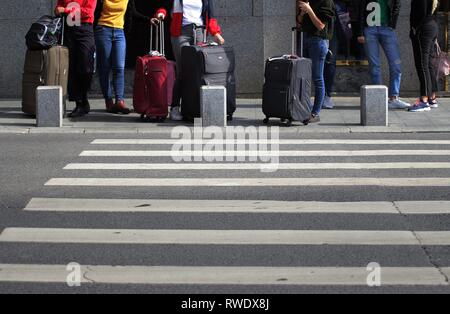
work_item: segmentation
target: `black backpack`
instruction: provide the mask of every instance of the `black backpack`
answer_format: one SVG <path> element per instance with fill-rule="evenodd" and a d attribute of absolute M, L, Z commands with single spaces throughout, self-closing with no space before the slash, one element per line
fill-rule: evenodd
<path fill-rule="evenodd" d="M 37 22 L 33 23 L 30 29 L 25 36 L 26 40 L 26 44 L 29 50 L 47 50 L 54 46 L 58 44 L 61 33 L 63 26 L 63 19 L 59 17 L 47 16 L 42 16 Z"/>

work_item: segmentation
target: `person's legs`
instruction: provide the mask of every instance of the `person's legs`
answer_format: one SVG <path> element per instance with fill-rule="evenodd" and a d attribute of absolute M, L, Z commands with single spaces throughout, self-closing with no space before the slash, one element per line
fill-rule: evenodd
<path fill-rule="evenodd" d="M 371 77 L 373 85 L 381 85 L 382 83 L 381 71 L 380 58 L 379 41 L 378 34 L 378 27 L 366 27 L 364 31 L 365 41 L 366 41 L 364 46 L 367 58 L 369 62 L 370 70 Z"/>
<path fill-rule="evenodd" d="M 416 65 L 421 87 L 421 95 L 419 103 L 414 106 L 409 110 L 413 112 L 426 111 L 430 111 L 430 102 L 436 108 L 438 107 L 437 102 L 433 102 L 433 97 L 434 92 L 433 79 L 434 73 L 432 73 L 432 68 L 430 60 L 432 51 L 438 31 L 437 25 L 434 23 L 425 23 L 420 30 L 412 39 Z"/>
<path fill-rule="evenodd" d="M 335 27 L 334 36 L 330 42 L 329 49 L 325 63 L 324 74 L 325 88 L 326 94 L 323 106 L 323 109 L 331 109 L 335 106 L 331 98 L 334 87 L 335 76 L 336 72 L 336 65 L 338 49 L 338 41 L 336 28 Z"/>
<path fill-rule="evenodd" d="M 400 89 L 402 73 L 400 51 L 397 36 L 394 30 L 388 27 L 380 27 L 380 43 L 384 51 L 387 58 L 389 67 L 390 75 L 390 86 L 389 97 L 398 97 L 400 94 Z"/>
<path fill-rule="evenodd" d="M 126 41 L 124 31 L 121 29 L 115 29 L 114 31 L 112 51 L 112 61 L 113 81 L 116 101 L 124 100 L 125 76 L 125 70 L 126 48 Z"/>
<path fill-rule="evenodd" d="M 324 39 L 317 37 L 312 37 L 308 39 L 309 44 L 307 45 L 309 50 L 308 53 L 312 60 L 312 77 L 315 87 L 315 96 L 314 105 L 312 111 L 312 116 L 319 116 L 324 101 L 325 95 L 324 70 L 325 60 L 328 50 L 328 41 Z"/>
<path fill-rule="evenodd" d="M 397 37 L 395 30 L 388 27 L 380 27 L 380 34 L 379 36 L 381 45 L 388 61 L 389 70 L 390 74 L 389 97 L 389 109 L 405 109 L 410 107 L 411 105 L 399 99 L 400 94 L 400 90 L 402 74 L 402 64 L 401 59 L 400 50 Z"/>
<path fill-rule="evenodd" d="M 102 91 L 103 96 L 105 100 L 107 106 L 107 110 L 111 109 L 112 105 L 113 105 L 112 94 L 111 77 L 110 79 L 112 59 L 111 61 L 112 45 L 113 44 L 112 37 L 112 29 L 108 27 L 101 26 L 97 26 L 95 30 L 95 34 L 97 53 L 97 61 L 99 77 L 100 84 Z"/>
<path fill-rule="evenodd" d="M 71 45 L 69 49 L 71 50 L 70 56 L 72 60 L 71 66 L 68 72 L 72 71 L 71 78 L 71 97 L 76 103 L 76 109 L 69 115 L 72 117 L 79 117 L 89 113 L 90 109 L 89 103 L 87 98 L 87 94 L 90 88 L 94 70 L 94 64 L 95 42 L 93 29 L 92 25 L 87 24 L 83 24 L 80 26 L 71 27 Z"/>

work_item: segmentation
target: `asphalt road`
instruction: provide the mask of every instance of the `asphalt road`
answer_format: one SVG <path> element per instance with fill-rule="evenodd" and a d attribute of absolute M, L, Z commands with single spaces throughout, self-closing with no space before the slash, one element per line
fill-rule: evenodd
<path fill-rule="evenodd" d="M 414 169 L 330 169 L 322 169 L 320 164 L 393 163 L 426 164 L 450 162 L 450 154 L 434 155 L 409 155 L 395 154 L 391 156 L 340 156 L 281 157 L 280 163 L 315 164 L 314 169 L 282 170 L 272 173 L 263 173 L 258 170 L 193 170 L 188 168 L 180 170 L 68 170 L 62 168 L 75 163 L 109 164 L 132 163 L 150 164 L 161 163 L 173 163 L 171 157 L 147 157 L 79 156 L 85 150 L 150 150 L 155 151 L 170 150 L 172 145 L 91 145 L 94 139 L 168 139 L 168 134 L 124 135 L 31 134 L 19 135 L 0 135 L 1 150 L 0 156 L 0 293 L 16 292 L 21 293 L 250 293 L 401 293 L 417 292 L 449 293 L 450 246 L 444 241 L 433 244 L 400 245 L 389 243 L 376 245 L 358 244 L 271 244 L 262 243 L 248 244 L 242 239 L 231 245 L 198 241 L 187 245 L 177 240 L 161 243 L 135 243 L 67 240 L 41 241 L 38 236 L 31 241 L 5 240 L 5 229 L 18 228 L 85 230 L 111 229 L 118 230 L 214 230 L 218 232 L 235 230 L 268 231 L 284 231 L 319 230 L 324 232 L 347 231 L 406 231 L 410 233 L 450 231 L 450 214 L 441 208 L 439 213 L 410 214 L 399 211 L 391 213 L 349 212 L 310 212 L 306 211 L 288 212 L 282 208 L 269 208 L 269 212 L 231 211 L 201 211 L 145 210 L 139 211 L 89 210 L 83 211 L 45 210 L 24 210 L 31 199 L 52 199 L 57 198 L 78 199 L 82 205 L 83 199 L 128 200 L 170 200 L 178 206 L 185 200 L 217 200 L 217 204 L 226 205 L 228 201 L 238 200 L 267 201 L 284 201 L 304 203 L 306 207 L 313 202 L 328 202 L 332 204 L 351 201 L 356 208 L 363 202 L 450 201 L 450 181 L 439 186 L 410 186 L 396 182 L 395 186 L 354 184 L 341 185 L 329 178 L 383 178 L 387 179 L 412 178 L 418 182 L 422 179 L 450 179 L 450 167 Z M 44 283 L 42 279 L 35 282 L 8 281 L 4 275 L 5 265 L 66 265 L 72 261 L 84 265 L 204 267 L 216 267 L 219 272 L 223 267 L 298 268 L 364 268 L 371 262 L 377 262 L 382 268 L 425 268 L 435 271 L 442 284 L 388 284 L 373 288 L 362 284 L 234 284 L 216 282 L 201 284 L 182 282 L 177 284 L 116 282 L 82 283 L 81 287 L 68 287 L 65 282 Z M 426 144 L 430 140 L 450 141 L 448 134 L 282 134 L 281 139 L 402 140 L 419 140 L 422 144 L 400 145 L 396 144 L 370 145 L 335 144 L 281 145 L 280 150 L 317 151 L 450 150 L 450 144 Z M 72 185 L 70 181 L 60 185 L 45 185 L 54 178 L 149 179 L 172 179 L 176 182 L 186 179 L 220 178 L 235 179 L 235 183 L 228 186 L 178 186 L 174 184 L 166 187 L 117 185 L 113 186 Z M 270 184 L 270 179 L 283 179 L 287 178 L 302 180 L 320 179 L 314 186 Z M 265 178 L 269 183 L 265 186 L 250 186 L 240 179 Z"/>

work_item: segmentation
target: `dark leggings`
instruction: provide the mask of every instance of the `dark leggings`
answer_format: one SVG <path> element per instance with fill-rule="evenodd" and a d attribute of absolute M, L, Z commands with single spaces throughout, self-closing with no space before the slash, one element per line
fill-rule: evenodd
<path fill-rule="evenodd" d="M 81 24 L 81 26 L 66 27 L 66 38 L 65 42 L 69 49 L 69 64 L 69 79 L 68 86 L 69 100 L 79 102 L 87 99 L 87 95 L 90 87 L 94 71 L 94 64 L 95 44 L 93 26 L 90 24 Z"/>
<path fill-rule="evenodd" d="M 438 35 L 438 26 L 435 20 L 430 20 L 423 24 L 416 34 L 411 36 L 412 43 L 416 68 L 420 83 L 421 96 L 426 96 L 430 98 L 432 97 L 433 93 L 437 91 L 437 73 L 431 61 L 431 57 L 435 44 L 436 39 Z"/>

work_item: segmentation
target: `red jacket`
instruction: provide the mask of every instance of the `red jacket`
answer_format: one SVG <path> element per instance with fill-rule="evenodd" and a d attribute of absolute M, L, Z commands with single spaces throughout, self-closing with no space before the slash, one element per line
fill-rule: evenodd
<path fill-rule="evenodd" d="M 94 14 L 97 2 L 97 0 L 58 0 L 57 2 L 57 6 L 55 7 L 61 7 L 65 8 L 71 3 L 76 2 L 80 4 L 81 14 L 81 23 L 91 23 L 91 25 L 94 21 Z"/>
<path fill-rule="evenodd" d="M 182 0 L 165 0 L 164 7 L 161 8 L 156 12 L 155 17 L 161 14 L 166 18 L 169 11 L 172 15 L 171 17 L 172 19 L 170 28 L 170 32 L 172 37 L 177 37 L 181 36 L 183 17 L 183 4 Z M 204 21 L 204 25 L 206 25 L 208 33 L 214 36 L 217 34 L 221 34 L 221 29 L 215 17 L 214 0 L 203 0 L 203 9 L 202 16 Z"/>

